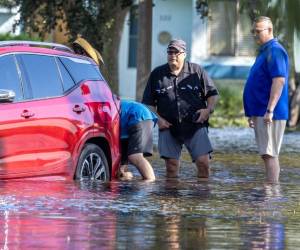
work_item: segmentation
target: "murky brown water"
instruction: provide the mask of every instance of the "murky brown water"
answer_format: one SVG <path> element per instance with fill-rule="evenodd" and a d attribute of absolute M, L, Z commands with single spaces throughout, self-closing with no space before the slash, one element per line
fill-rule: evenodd
<path fill-rule="evenodd" d="M 165 171 L 161 161 L 154 158 L 155 170 L 158 180 L 152 183 L 141 181 L 137 178 L 129 182 L 114 182 L 102 184 L 93 182 L 84 183 L 74 182 L 29 181 L 24 180 L 4 181 L 0 182 L 0 249 L 297 249 L 300 245 L 300 180 L 299 155 L 293 150 L 284 152 L 282 159 L 281 183 L 277 185 L 269 185 L 264 182 L 264 173 L 260 160 L 252 151 L 231 149 L 230 146 L 216 145 L 216 152 L 212 165 L 212 174 L 208 182 L 202 182 L 195 178 L 194 167 L 185 159 L 178 180 L 167 180 L 164 175 Z"/>

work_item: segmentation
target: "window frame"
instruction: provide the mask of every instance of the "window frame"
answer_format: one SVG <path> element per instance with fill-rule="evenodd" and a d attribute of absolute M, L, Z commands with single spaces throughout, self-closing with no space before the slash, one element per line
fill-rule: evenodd
<path fill-rule="evenodd" d="M 39 100 L 43 100 L 57 98 L 64 96 L 64 91 L 62 91 L 62 94 L 60 95 L 51 96 L 34 98 L 33 96 L 32 85 L 29 79 L 28 73 L 25 66 L 23 61 L 21 57 L 23 55 L 45 56 L 48 57 L 54 57 L 55 66 L 59 76 L 59 79 L 62 90 L 63 90 L 64 90 L 62 81 L 58 67 L 55 60 L 56 55 L 46 54 L 41 53 L 23 52 L 20 52 L 16 53 L 16 58 L 20 66 L 20 69 L 22 73 L 25 84 L 28 88 L 28 93 L 29 91 L 28 97 L 29 98 L 23 99 L 28 101 Z"/>
<path fill-rule="evenodd" d="M 11 53 L 11 52 L 9 53 L 2 54 L 1 53 L 0 58 L 7 56 L 11 56 L 14 64 L 15 66 L 16 71 L 20 89 L 21 95 L 21 100 L 15 100 L 11 103 L 7 103 L 5 102 L 0 104 L 7 104 L 18 103 L 26 101 L 25 95 L 25 91 L 24 91 L 26 83 L 25 83 L 23 78 L 22 76 L 22 72 L 16 56 L 16 53 Z M 14 89 L 10 89 L 8 90 L 12 90 Z"/>
<path fill-rule="evenodd" d="M 138 9 L 138 5 L 134 5 L 130 8 L 129 14 L 129 18 L 128 41 L 128 60 L 127 67 L 130 68 L 136 68 L 137 66 L 137 52 L 138 28 L 138 14 L 137 16 Z"/>
<path fill-rule="evenodd" d="M 61 59 L 61 58 L 82 60 L 93 67 L 97 67 L 93 63 L 86 59 L 79 57 L 73 56 L 57 55 L 51 54 L 20 51 L 13 52 L 9 52 L 2 54 L 0 54 L 0 58 L 6 56 L 12 55 L 15 63 L 17 72 L 22 94 L 22 100 L 12 102 L 14 103 L 27 102 L 29 101 L 42 100 L 57 98 L 62 97 L 67 95 L 80 85 L 83 81 L 103 81 L 108 85 L 102 74 L 100 70 L 94 69 L 97 73 L 99 75 L 99 79 L 89 78 L 76 82 L 73 76 L 68 69 Z M 36 98 L 33 97 L 32 87 L 29 79 L 27 73 L 23 60 L 21 59 L 21 55 L 32 55 L 41 56 L 54 57 L 55 63 L 58 73 L 63 91 L 61 95 L 55 96 Z M 65 90 L 64 85 L 63 79 L 61 73 L 57 60 L 59 60 L 72 80 L 73 80 L 74 86 L 70 88 Z M 1 104 L 7 104 L 6 102 Z"/>
<path fill-rule="evenodd" d="M 225 3 L 230 4 L 230 2 L 235 5 L 232 9 L 233 13 L 234 11 L 235 19 L 231 29 L 233 33 L 230 43 L 232 43 L 231 51 L 225 52 L 227 51 L 217 53 L 213 53 L 214 49 L 218 45 L 213 43 L 212 35 L 214 31 L 216 33 L 215 26 L 212 21 L 214 17 L 212 15 L 212 20 L 208 20 L 207 24 L 208 32 L 207 40 L 209 45 L 208 51 L 210 56 L 223 57 L 251 57 L 255 56 L 255 51 L 256 49 L 254 39 L 252 43 L 249 39 L 253 37 L 252 36 L 250 31 L 251 27 L 249 27 L 249 32 L 245 32 L 241 24 L 245 24 L 245 21 L 241 20 L 245 18 L 245 13 L 240 12 L 240 5 L 239 0 L 229 0 L 228 2 L 224 0 L 215 0 L 215 2 L 219 2 L 223 4 Z M 218 27 L 218 30 L 222 28 L 223 27 Z M 247 44 L 243 44 L 246 40 Z M 225 38 L 220 40 L 226 40 Z M 218 21 L 218 18 L 216 17 Z"/>
<path fill-rule="evenodd" d="M 83 58 L 77 57 L 70 57 L 64 56 L 60 56 L 58 57 L 60 61 L 64 66 L 75 83 L 75 86 L 80 84 L 81 83 L 85 81 L 105 81 L 105 80 L 98 67 L 97 65 L 98 71 L 96 68 L 95 70 L 95 65 L 90 61 Z M 71 61 L 81 60 L 85 62 L 85 64 L 90 65 L 93 70 L 97 73 L 97 78 L 91 78 L 87 77 L 79 80 L 77 81 L 72 73 L 69 69 L 65 62 L 64 63 L 63 59 L 67 59 Z"/>
<path fill-rule="evenodd" d="M 58 70 L 62 85 L 63 90 L 63 94 L 65 94 L 69 92 L 69 91 L 74 89 L 74 86 L 75 88 L 77 84 L 76 84 L 75 80 L 72 75 L 71 75 L 69 71 L 59 58 L 59 56 L 56 56 L 55 59 L 56 65 Z M 63 66 L 66 72 L 69 76 L 73 83 L 73 86 L 71 88 L 65 89 L 65 84 L 63 76 L 60 68 L 59 63 Z"/>

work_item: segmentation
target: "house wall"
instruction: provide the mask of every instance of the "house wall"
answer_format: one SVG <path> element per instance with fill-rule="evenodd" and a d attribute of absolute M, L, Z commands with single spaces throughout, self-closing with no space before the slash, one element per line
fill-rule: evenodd
<path fill-rule="evenodd" d="M 125 19 L 123 30 L 123 33 L 119 50 L 119 58 L 118 62 L 119 66 L 119 95 L 123 98 L 131 99 L 135 99 L 136 89 L 136 78 L 137 72 L 136 68 L 129 68 L 128 66 L 129 50 L 129 13 L 128 13 Z"/>
<path fill-rule="evenodd" d="M 295 31 L 294 33 L 294 48 L 293 46 L 294 57 L 295 71 L 298 73 L 300 73 L 300 58 L 299 60 L 300 56 L 300 37 Z"/>
<path fill-rule="evenodd" d="M 209 57 L 209 52 L 208 54 L 209 49 L 208 42 L 208 30 L 207 23 L 205 19 L 201 19 L 200 15 L 197 13 L 196 8 L 196 3 L 197 2 L 193 1 L 192 14 L 192 34 L 191 55 L 190 60 L 193 62 L 197 62 L 202 59 Z"/>
<path fill-rule="evenodd" d="M 4 8 L 0 8 L 0 33 L 7 33 L 9 32 L 15 35 L 21 34 L 20 33 L 20 26 L 17 26 L 15 30 L 13 32 L 13 26 L 16 21 L 19 20 L 20 15 L 17 12 L 17 8 L 10 9 Z"/>
<path fill-rule="evenodd" d="M 193 5 L 193 0 L 154 0 L 153 17 L 152 44 L 152 69 L 164 63 L 166 63 L 167 57 L 166 51 L 169 40 L 164 32 L 168 32 L 171 39 L 180 38 L 187 42 L 187 58 L 189 59 L 191 52 L 192 31 L 193 17 L 191 14 Z"/>
<path fill-rule="evenodd" d="M 211 47 L 210 33 L 212 29 L 211 23 L 211 19 L 202 19 L 196 10 L 196 0 L 153 0 L 154 5 L 153 9 L 152 28 L 152 69 L 162 64 L 166 63 L 167 59 L 166 50 L 169 39 L 180 38 L 186 41 L 187 45 L 187 60 L 194 62 L 204 67 L 212 78 L 231 78 L 242 79 L 246 78 L 250 68 L 256 58 L 250 52 L 247 56 L 247 52 L 255 51 L 255 48 L 250 43 L 245 40 L 253 38 L 250 35 L 246 37 L 239 37 L 239 32 L 236 33 L 237 40 L 235 41 L 237 51 L 243 47 L 243 54 L 239 53 L 228 55 L 210 55 Z M 119 55 L 119 88 L 120 96 L 135 99 L 136 77 L 136 68 L 128 68 L 129 22 L 129 14 L 124 24 L 124 28 Z M 244 20 L 239 17 L 239 21 L 235 20 L 231 27 L 236 28 L 245 22 L 239 22 Z M 249 29 L 246 26 L 242 31 Z M 214 47 L 219 46 L 215 42 Z M 225 41 L 221 39 L 220 44 Z M 218 19 L 218 15 L 213 17 Z M 225 5 L 227 0 L 224 0 Z"/>
<path fill-rule="evenodd" d="M 164 63 L 166 63 L 167 57 L 166 53 L 167 45 L 172 38 L 180 38 L 186 41 L 187 45 L 187 57 L 189 60 L 191 53 L 192 32 L 193 24 L 193 15 L 191 15 L 193 8 L 193 0 L 154 0 L 152 31 L 152 69 Z M 125 20 L 119 53 L 119 93 L 121 97 L 133 99 L 135 98 L 136 84 L 136 68 L 129 68 L 128 65 L 129 41 L 129 13 Z"/>

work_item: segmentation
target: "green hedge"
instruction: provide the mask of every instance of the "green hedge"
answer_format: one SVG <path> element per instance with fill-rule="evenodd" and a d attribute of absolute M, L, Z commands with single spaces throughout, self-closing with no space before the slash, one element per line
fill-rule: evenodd
<path fill-rule="evenodd" d="M 247 120 L 244 116 L 243 103 L 242 99 L 243 91 L 243 81 L 231 80 L 219 80 L 215 82 L 217 87 L 219 91 L 220 96 L 214 113 L 210 119 L 210 125 L 213 127 L 236 126 L 240 127 L 244 127 L 248 126 Z"/>
<path fill-rule="evenodd" d="M 20 40 L 37 41 L 42 41 L 39 38 L 28 35 L 29 34 L 22 33 L 19 35 L 13 35 L 10 33 L 4 33 L 0 34 L 0 41 L 15 40 Z"/>

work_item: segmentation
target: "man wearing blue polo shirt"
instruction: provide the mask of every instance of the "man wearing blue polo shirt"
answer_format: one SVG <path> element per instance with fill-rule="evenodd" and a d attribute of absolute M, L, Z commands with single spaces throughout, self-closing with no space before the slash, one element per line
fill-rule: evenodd
<path fill-rule="evenodd" d="M 153 149 L 153 141 L 152 134 L 153 128 L 158 120 L 156 115 L 148 109 L 148 107 L 138 102 L 125 100 L 121 100 L 121 115 L 120 119 L 121 123 L 121 138 L 122 160 L 120 169 L 118 174 L 121 179 L 129 179 L 132 177 L 130 172 L 128 172 L 127 167 L 128 161 L 137 168 L 141 175 L 143 179 L 152 181 L 155 180 L 155 177 L 153 169 L 151 165 L 144 156 L 151 156 Z"/>
<path fill-rule="evenodd" d="M 253 32 L 256 42 L 260 45 L 259 53 L 254 64 L 251 69 L 244 89 L 243 99 L 245 114 L 248 117 L 249 127 L 254 128 L 256 141 L 258 146 L 259 152 L 264 162 L 266 170 L 266 178 L 268 182 L 276 183 L 279 179 L 280 167 L 278 158 L 283 137 L 284 131 L 289 114 L 288 99 L 288 84 L 289 62 L 288 56 L 286 51 L 273 35 L 273 27 L 271 19 L 267 17 L 261 16 L 256 19 L 253 26 Z"/>

